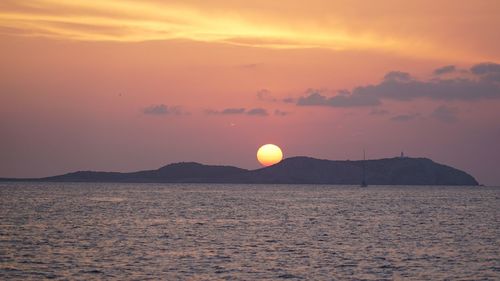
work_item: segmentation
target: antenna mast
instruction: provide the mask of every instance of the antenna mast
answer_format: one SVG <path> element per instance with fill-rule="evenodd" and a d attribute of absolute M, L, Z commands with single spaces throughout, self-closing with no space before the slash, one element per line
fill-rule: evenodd
<path fill-rule="evenodd" d="M 365 187 L 367 186 L 366 182 L 365 173 L 365 168 L 366 156 L 365 149 L 363 149 L 363 154 L 362 171 L 362 178 L 361 187 Z"/>

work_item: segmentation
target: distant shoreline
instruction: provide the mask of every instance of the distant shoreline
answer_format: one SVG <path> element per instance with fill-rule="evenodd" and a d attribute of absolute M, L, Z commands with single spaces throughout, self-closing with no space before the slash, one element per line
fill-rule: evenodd
<path fill-rule="evenodd" d="M 366 169 L 366 180 L 369 185 L 399 185 L 420 186 L 424 185 L 437 186 L 480 186 L 476 179 L 465 172 L 452 167 L 440 164 L 426 158 L 414 158 L 402 157 L 371 160 L 325 160 L 306 157 L 291 157 L 271 166 L 254 170 L 248 170 L 230 166 L 205 165 L 193 162 L 185 162 L 170 164 L 155 170 L 150 170 L 126 173 L 114 172 L 80 171 L 56 176 L 41 178 L 0 178 L 1 182 L 72 182 L 79 183 L 84 182 L 107 183 L 159 183 L 242 184 L 303 184 L 326 185 L 357 185 L 361 184 L 363 167 Z"/>

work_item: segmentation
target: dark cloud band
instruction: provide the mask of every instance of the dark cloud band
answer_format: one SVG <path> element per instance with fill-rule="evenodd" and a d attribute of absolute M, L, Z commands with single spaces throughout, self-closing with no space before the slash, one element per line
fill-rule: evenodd
<path fill-rule="evenodd" d="M 316 90 L 308 90 L 305 95 L 299 98 L 296 104 L 299 106 L 315 106 L 348 107 L 373 106 L 379 105 L 384 100 L 390 100 L 409 101 L 420 98 L 426 98 L 434 100 L 449 101 L 455 100 L 466 101 L 474 101 L 484 99 L 495 99 L 500 98 L 500 64 L 486 63 L 473 66 L 470 70 L 471 77 L 459 77 L 448 79 L 442 79 L 420 80 L 414 78 L 409 74 L 404 72 L 394 71 L 387 73 L 379 84 L 355 87 L 351 92 L 345 90 L 339 91 L 333 96 L 327 96 L 324 91 Z M 449 72 L 455 68 L 451 66 L 448 66 L 438 69 L 440 73 Z"/>

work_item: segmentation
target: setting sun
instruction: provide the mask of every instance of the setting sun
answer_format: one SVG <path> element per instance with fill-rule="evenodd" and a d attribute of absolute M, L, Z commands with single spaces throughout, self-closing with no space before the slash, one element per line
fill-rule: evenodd
<path fill-rule="evenodd" d="M 264 166 L 269 166 L 278 163 L 282 160 L 283 156 L 282 150 L 277 146 L 273 144 L 265 144 L 258 149 L 257 154 L 257 158 L 260 163 Z"/>

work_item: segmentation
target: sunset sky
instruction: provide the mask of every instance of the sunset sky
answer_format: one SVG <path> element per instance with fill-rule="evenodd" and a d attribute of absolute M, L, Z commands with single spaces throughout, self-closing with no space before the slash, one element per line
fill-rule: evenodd
<path fill-rule="evenodd" d="M 255 153 L 262 144 L 273 143 L 281 147 L 285 157 L 302 155 L 326 159 L 361 159 L 364 148 L 371 159 L 398 156 L 402 150 L 410 157 L 425 157 L 469 172 L 481 183 L 500 186 L 500 1 L 468 1 L 335 1 L 331 0 L 265 1 L 194 0 L 172 1 L 148 0 L 136 1 L 36 0 L 26 1 L 4 0 L 0 2 L 0 177 L 40 177 L 80 170 L 131 171 L 157 168 L 172 162 L 193 161 L 209 164 L 227 164 L 252 169 L 260 167 Z"/>

